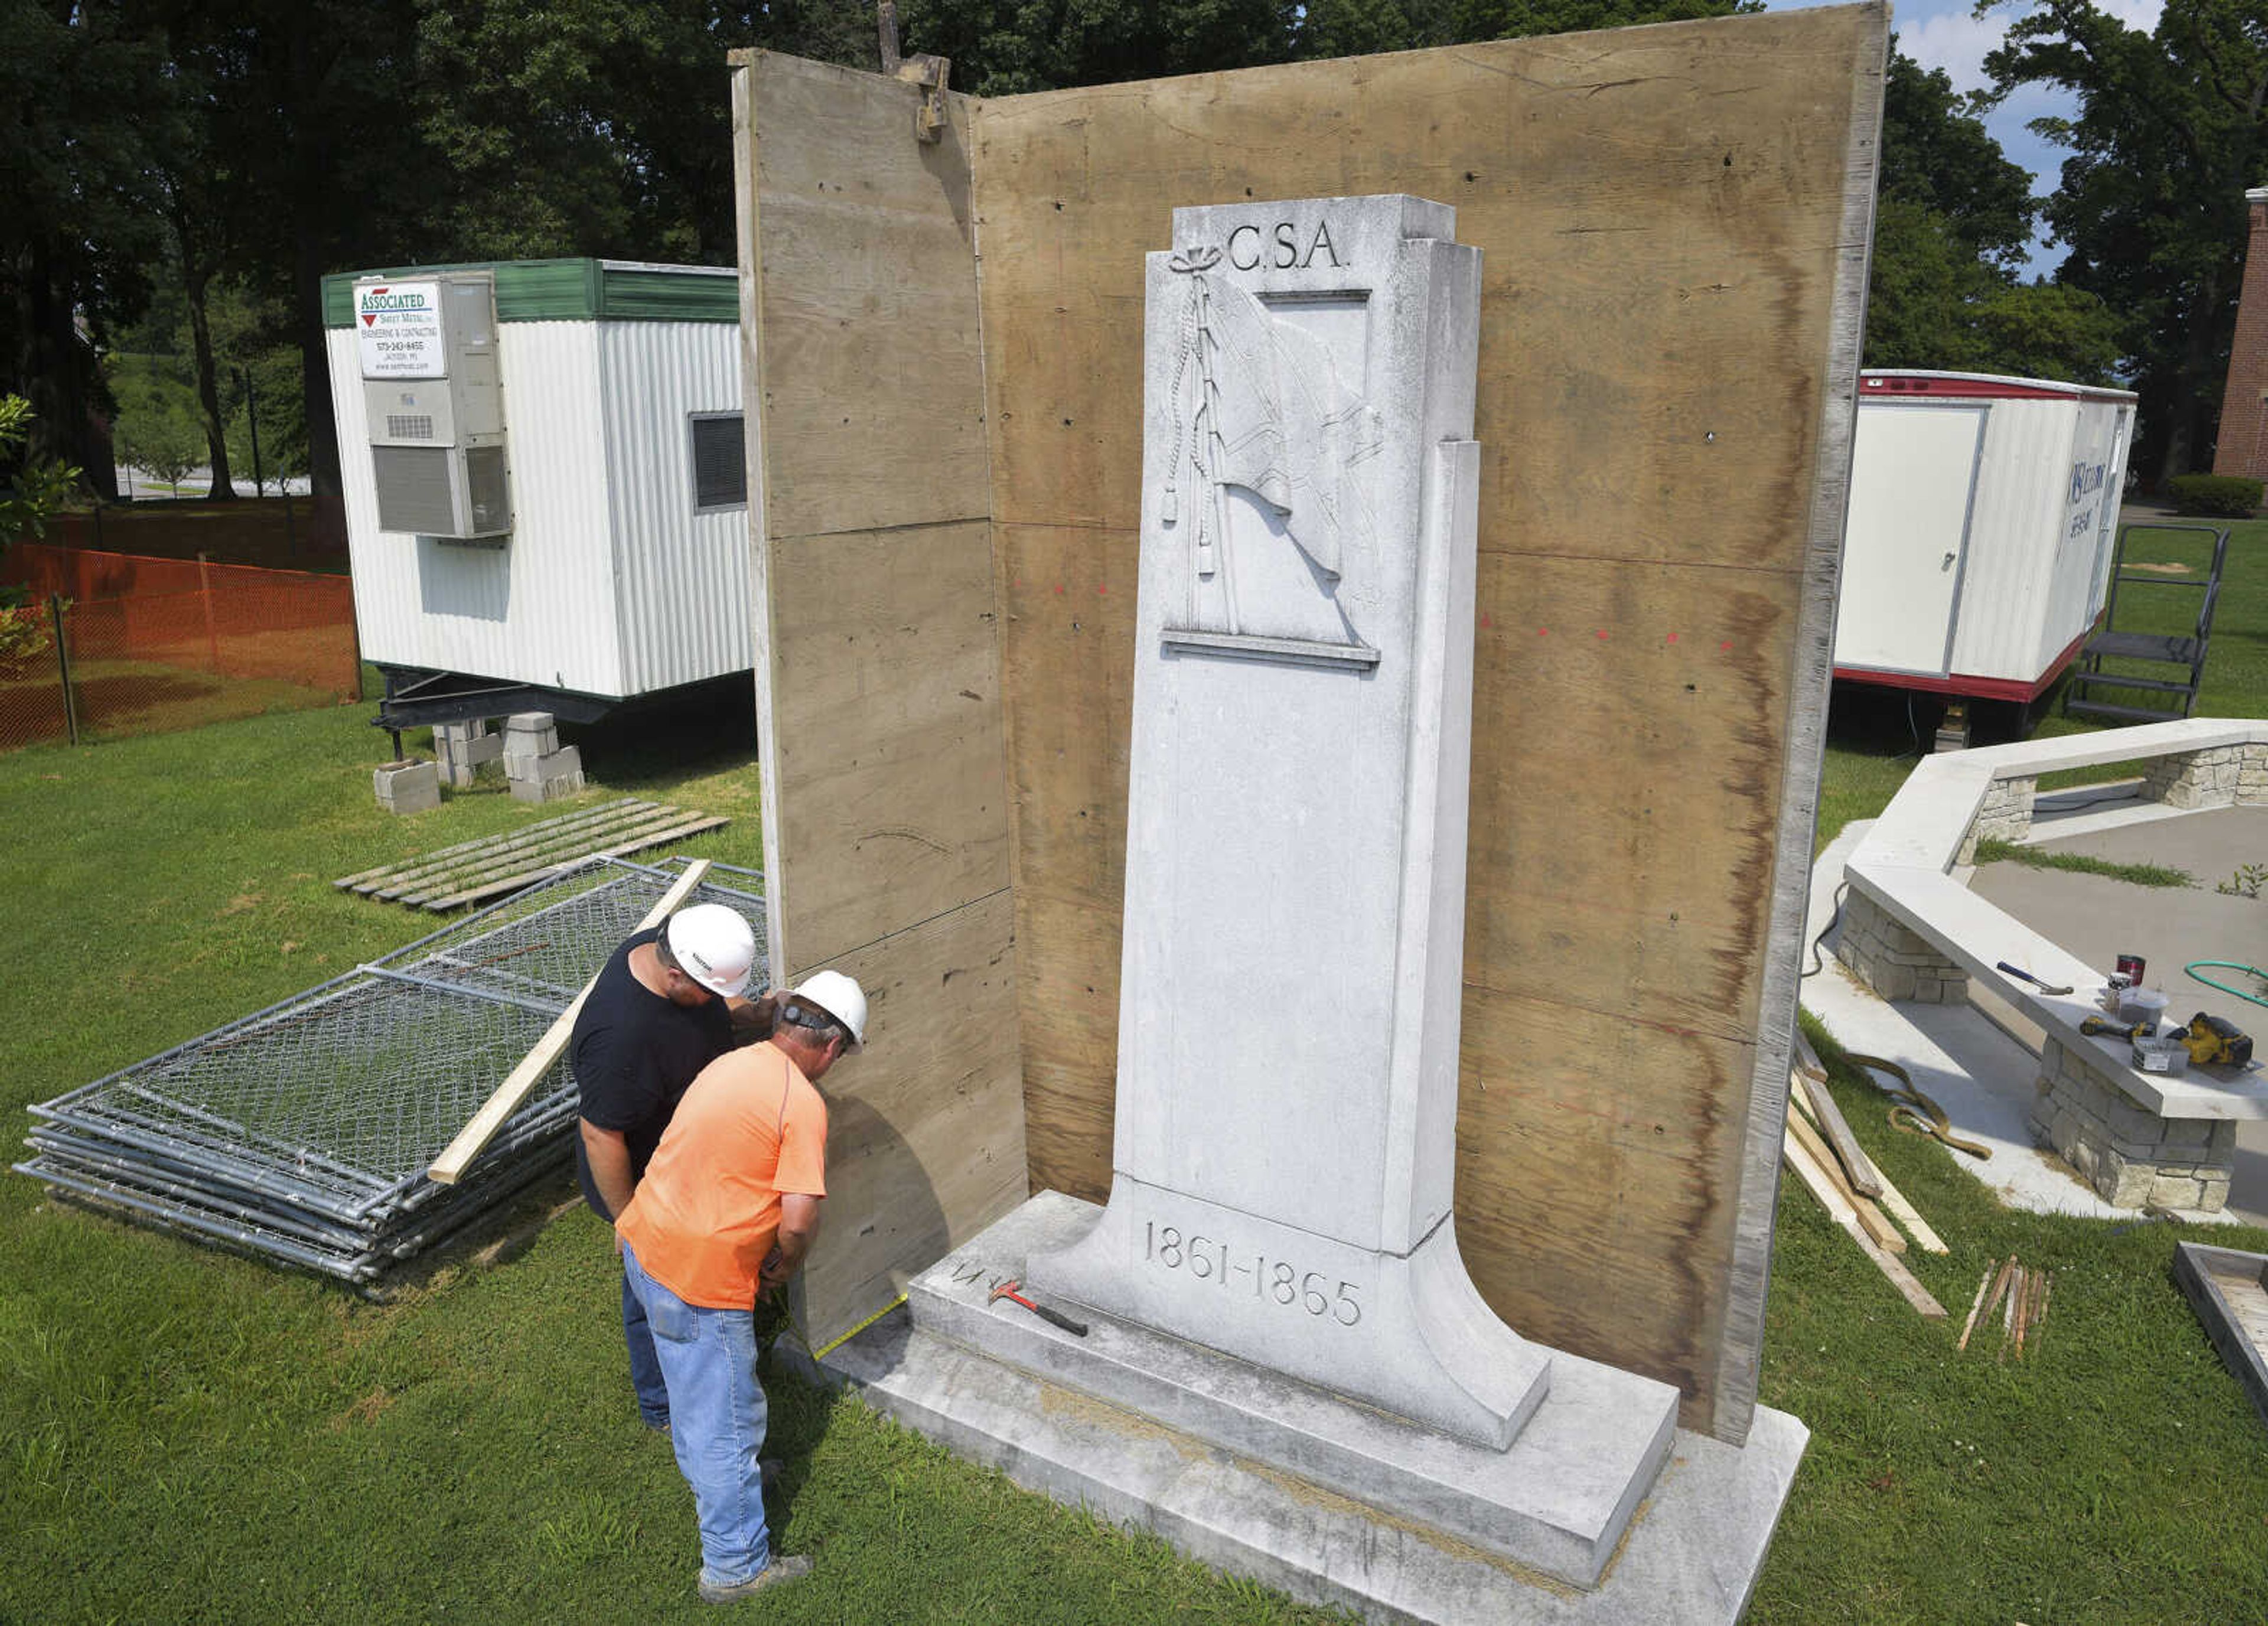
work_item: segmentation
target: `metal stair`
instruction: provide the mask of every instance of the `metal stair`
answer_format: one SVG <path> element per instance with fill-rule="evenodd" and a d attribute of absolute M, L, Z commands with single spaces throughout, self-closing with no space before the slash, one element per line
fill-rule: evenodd
<path fill-rule="evenodd" d="M 2101 631 L 2086 643 L 2064 697 L 2064 714 L 2122 722 L 2156 722 L 2185 719 L 2192 716 L 2207 654 L 2229 538 L 2228 528 L 2203 525 L 2137 524 L 2122 526 Z M 2202 579 L 2127 570 L 2124 562 L 2130 539 L 2138 532 L 2203 533 L 2213 538 L 2210 570 Z M 2200 592 L 2202 596 L 2192 632 L 2170 634 L 2117 629 L 2121 589 L 2132 587 Z M 2150 662 L 2183 670 L 2185 676 L 2142 677 L 2102 671 L 2104 658 Z M 2116 702 L 2097 697 L 2102 690 L 2125 690 L 2178 697 L 2178 710 Z"/>

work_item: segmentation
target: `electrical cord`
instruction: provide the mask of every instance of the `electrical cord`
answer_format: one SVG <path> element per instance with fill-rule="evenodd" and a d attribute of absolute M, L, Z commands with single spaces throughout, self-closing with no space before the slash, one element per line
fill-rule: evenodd
<path fill-rule="evenodd" d="M 1799 972 L 1799 982 L 1815 975 L 1823 968 L 1822 948 L 1824 938 L 1833 931 L 1839 919 L 1844 900 L 1850 884 L 1847 879 L 1838 885 L 1834 896 L 1834 906 L 1829 920 L 1810 943 L 1811 968 Z"/>

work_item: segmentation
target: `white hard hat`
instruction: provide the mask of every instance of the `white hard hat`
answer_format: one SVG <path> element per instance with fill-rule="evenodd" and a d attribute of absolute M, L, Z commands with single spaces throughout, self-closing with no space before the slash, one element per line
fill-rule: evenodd
<path fill-rule="evenodd" d="M 668 951 L 681 969 L 696 982 L 719 995 L 737 997 L 748 987 L 755 957 L 755 942 L 751 926 L 737 911 L 721 904 L 697 904 L 679 910 L 670 917 L 664 930 Z"/>
<path fill-rule="evenodd" d="M 857 980 L 836 970 L 820 970 L 791 992 L 790 999 L 813 1005 L 841 1024 L 849 1033 L 848 1050 L 862 1048 L 868 1012 L 867 999 Z"/>

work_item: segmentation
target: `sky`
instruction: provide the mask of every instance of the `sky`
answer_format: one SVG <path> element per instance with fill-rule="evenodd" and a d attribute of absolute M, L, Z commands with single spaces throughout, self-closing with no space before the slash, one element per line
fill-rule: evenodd
<path fill-rule="evenodd" d="M 2010 24 L 2030 9 L 2027 0 L 2002 0 L 1979 18 L 1970 0 L 1895 0 L 1893 26 L 1900 48 L 1926 69 L 1943 68 L 1958 92 L 1988 88 L 1983 58 L 2002 40 Z M 1985 116 L 1985 124 L 2009 158 L 2033 172 L 2035 195 L 2048 195 L 2056 189 L 2066 150 L 2049 143 L 2025 128 L 2029 121 L 2045 114 L 2075 114 L 2075 99 L 2057 90 L 2036 85 L 2022 87 Z M 2096 6 L 2134 28 L 2148 31 L 2155 26 L 2163 0 L 2095 0 Z M 2036 239 L 2027 276 L 2049 276 L 2065 252 Z M 1767 9 L 1780 10 L 1825 0 L 1767 0 Z"/>

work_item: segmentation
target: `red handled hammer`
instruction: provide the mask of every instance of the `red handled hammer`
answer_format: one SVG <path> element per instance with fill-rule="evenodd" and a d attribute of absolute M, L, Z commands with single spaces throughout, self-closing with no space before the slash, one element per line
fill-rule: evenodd
<path fill-rule="evenodd" d="M 1035 1303 L 1021 1295 L 1020 1279 L 1011 1278 L 993 1287 L 987 1303 L 996 1302 L 1005 1298 L 1031 1311 L 1050 1323 L 1074 1335 L 1083 1337 L 1088 1334 L 1087 1327 L 1049 1307 Z"/>

